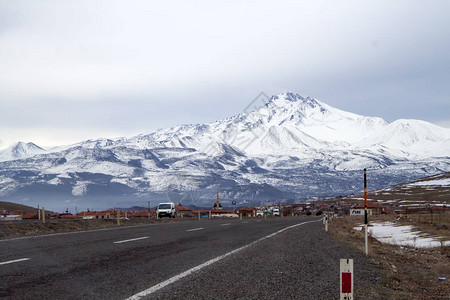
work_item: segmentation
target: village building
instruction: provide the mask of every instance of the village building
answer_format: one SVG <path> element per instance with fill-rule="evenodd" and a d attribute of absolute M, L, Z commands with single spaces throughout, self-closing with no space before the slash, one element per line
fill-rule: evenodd
<path fill-rule="evenodd" d="M 245 208 L 241 208 L 236 212 L 243 217 L 256 217 L 256 213 L 257 209 L 254 207 L 243 207 Z"/>
<path fill-rule="evenodd" d="M 367 205 L 368 215 L 378 215 L 386 213 L 386 208 L 383 206 L 377 203 L 372 202 L 368 202 Z M 365 214 L 365 209 L 364 204 L 360 204 L 350 209 L 350 215 L 357 216 L 364 216 Z"/>

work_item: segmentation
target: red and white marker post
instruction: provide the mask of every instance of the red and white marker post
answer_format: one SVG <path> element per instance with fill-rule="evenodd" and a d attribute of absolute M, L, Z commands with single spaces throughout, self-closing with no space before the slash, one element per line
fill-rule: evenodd
<path fill-rule="evenodd" d="M 353 259 L 340 259 L 340 300 L 353 300 Z"/>

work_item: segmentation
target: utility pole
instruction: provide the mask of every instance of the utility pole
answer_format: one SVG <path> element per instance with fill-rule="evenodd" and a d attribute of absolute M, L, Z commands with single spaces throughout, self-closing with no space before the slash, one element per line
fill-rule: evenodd
<path fill-rule="evenodd" d="M 365 231 L 365 251 L 366 257 L 368 254 L 368 217 L 367 198 L 367 172 L 365 168 L 364 170 L 364 209 L 365 221 L 364 225 Z"/>

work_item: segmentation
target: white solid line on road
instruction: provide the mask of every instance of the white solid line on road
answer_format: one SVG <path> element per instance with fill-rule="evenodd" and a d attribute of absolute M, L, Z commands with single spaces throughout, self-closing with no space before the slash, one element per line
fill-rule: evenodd
<path fill-rule="evenodd" d="M 226 226 L 231 224 L 229 223 L 224 223 L 226 224 L 221 224 L 221 226 Z"/>
<path fill-rule="evenodd" d="M 321 221 L 321 219 L 318 220 L 305 222 L 289 226 L 282 229 L 278 231 L 268 235 L 248 244 L 212 259 L 190 269 L 171 278 L 155 285 L 126 299 L 129 300 L 136 300 L 149 295 L 169 285 L 202 269 L 223 259 L 247 248 L 266 239 L 270 238 L 280 233 L 292 228 L 303 225 L 308 223 Z"/>
<path fill-rule="evenodd" d="M 193 229 L 185 230 L 188 232 L 202 230 L 205 228 L 195 228 Z"/>
<path fill-rule="evenodd" d="M 21 258 L 23 259 L 18 259 L 4 262 L 0 262 L 0 265 L 4 265 L 13 263 L 25 261 L 30 260 L 30 258 Z"/>
<path fill-rule="evenodd" d="M 113 242 L 114 244 L 118 244 L 123 243 L 134 241 L 145 239 L 149 238 L 148 237 L 147 235 L 146 237 L 142 237 L 136 238 L 125 240 Z"/>

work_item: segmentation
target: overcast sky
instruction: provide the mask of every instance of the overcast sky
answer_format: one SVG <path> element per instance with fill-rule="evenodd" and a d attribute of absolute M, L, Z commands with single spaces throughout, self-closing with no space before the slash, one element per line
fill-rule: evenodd
<path fill-rule="evenodd" d="M 269 95 L 290 91 L 306 96 L 311 96 L 334 107 L 360 114 L 381 117 L 389 121 L 404 118 L 420 119 L 450 127 L 450 1 L 176 1 L 21 1 L 0 0 L 0 150 L 18 141 L 31 141 L 43 147 L 72 143 L 91 138 L 131 136 L 181 124 L 210 122 L 240 113 L 262 91 Z"/>

